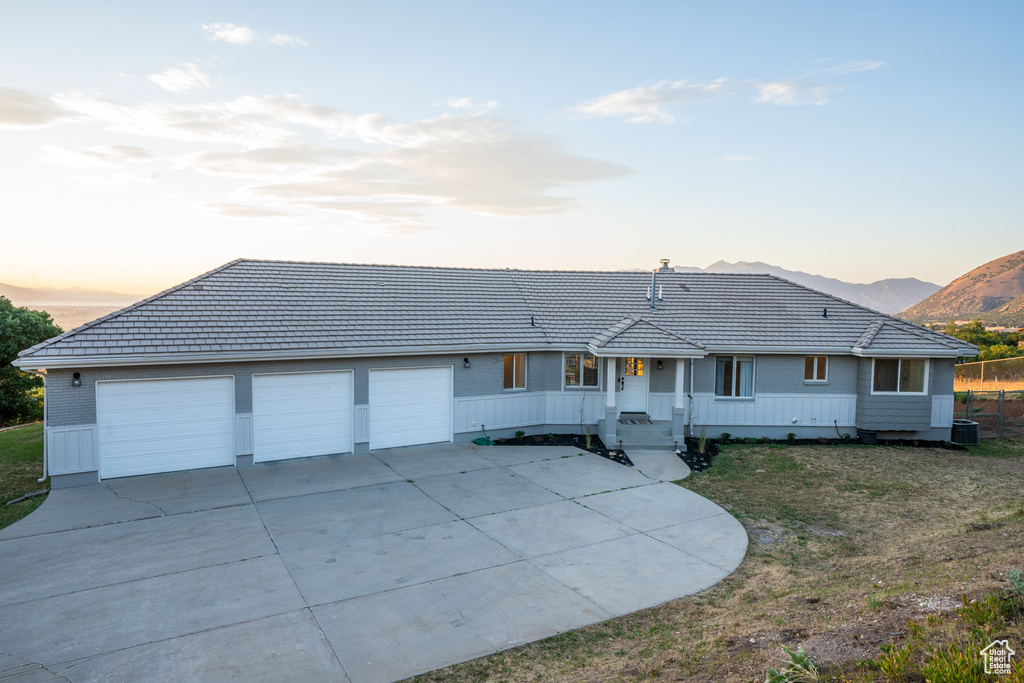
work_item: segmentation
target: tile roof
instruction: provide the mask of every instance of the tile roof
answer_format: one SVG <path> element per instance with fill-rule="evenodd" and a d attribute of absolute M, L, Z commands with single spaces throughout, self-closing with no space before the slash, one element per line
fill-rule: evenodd
<path fill-rule="evenodd" d="M 664 329 L 640 316 L 625 319 L 594 337 L 588 345 L 595 349 L 609 350 L 618 349 L 642 349 L 687 351 L 703 349 L 702 345 L 696 344 L 682 336 Z"/>
<path fill-rule="evenodd" d="M 646 343 L 658 350 L 675 338 L 696 348 L 803 349 L 854 349 L 871 326 L 884 321 L 884 331 L 874 334 L 876 345 L 911 342 L 915 348 L 946 354 L 971 345 L 773 276 L 744 274 L 658 273 L 664 299 L 651 311 L 647 296 L 651 273 L 621 272 L 499 270 L 243 260 L 235 261 L 22 352 L 18 364 L 41 369 L 54 360 L 124 359 L 145 353 L 147 363 L 166 355 L 215 356 L 219 354 L 345 354 L 456 350 L 464 348 L 580 348 L 630 319 L 641 320 L 618 331 L 617 343 Z"/>

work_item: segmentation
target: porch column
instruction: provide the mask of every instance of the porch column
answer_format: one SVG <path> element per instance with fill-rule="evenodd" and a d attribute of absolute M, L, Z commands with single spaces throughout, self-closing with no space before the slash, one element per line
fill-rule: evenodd
<path fill-rule="evenodd" d="M 606 358 L 606 407 L 614 407 L 616 404 L 616 368 L 617 358 Z"/>
<path fill-rule="evenodd" d="M 674 407 L 678 409 L 685 409 L 685 403 L 686 387 L 684 377 L 685 359 L 680 358 L 676 359 L 675 384 L 675 400 Z"/>
<path fill-rule="evenodd" d="M 616 405 L 616 358 L 610 357 L 605 359 L 606 365 L 606 396 L 604 418 L 599 424 L 599 435 L 606 448 L 613 449 L 617 448 L 617 427 L 618 415 Z"/>
<path fill-rule="evenodd" d="M 686 398 L 685 369 L 686 361 L 682 358 L 676 358 L 675 385 L 675 398 L 672 413 L 672 438 L 677 441 L 677 446 L 682 452 L 686 450 L 685 441 L 686 421 Z"/>

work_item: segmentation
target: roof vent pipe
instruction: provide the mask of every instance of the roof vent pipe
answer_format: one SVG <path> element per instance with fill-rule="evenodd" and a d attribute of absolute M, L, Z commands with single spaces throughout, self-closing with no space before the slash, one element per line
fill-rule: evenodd
<path fill-rule="evenodd" d="M 828 318 L 828 316 L 827 307 L 825 308 L 823 308 L 823 318 Z"/>

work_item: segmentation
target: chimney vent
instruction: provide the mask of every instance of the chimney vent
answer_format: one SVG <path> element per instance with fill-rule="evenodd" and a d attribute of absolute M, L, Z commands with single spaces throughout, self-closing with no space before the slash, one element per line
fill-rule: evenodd
<path fill-rule="evenodd" d="M 661 259 L 660 261 L 662 265 L 658 272 L 672 272 L 672 270 L 669 266 L 670 259 Z"/>

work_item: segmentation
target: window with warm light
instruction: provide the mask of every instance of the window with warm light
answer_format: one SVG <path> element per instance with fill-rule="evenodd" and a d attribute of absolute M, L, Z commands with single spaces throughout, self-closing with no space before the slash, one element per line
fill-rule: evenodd
<path fill-rule="evenodd" d="M 823 382 L 827 381 L 828 356 L 807 356 L 805 359 L 805 373 L 804 378 L 805 382 Z"/>
<path fill-rule="evenodd" d="M 504 389 L 526 389 L 526 354 L 511 354 L 504 356 Z"/>

